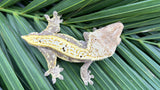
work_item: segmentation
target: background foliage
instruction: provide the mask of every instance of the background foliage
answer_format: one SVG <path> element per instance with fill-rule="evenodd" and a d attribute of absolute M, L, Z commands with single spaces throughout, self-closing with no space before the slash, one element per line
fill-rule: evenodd
<path fill-rule="evenodd" d="M 121 89 L 147 89 L 151 90 L 160 88 L 160 21 L 160 0 L 32 0 L 2 0 L 0 3 L 0 88 L 5 89 L 48 89 L 64 89 L 62 90 L 71 89 L 114 89 L 112 90 Z M 79 40 L 83 40 L 82 32 L 87 31 L 92 31 L 92 27 L 101 27 L 114 22 L 121 21 L 125 26 L 122 36 L 121 34 L 122 42 L 118 47 L 115 54 L 111 57 L 99 62 L 94 62 L 89 69 L 90 69 L 95 77 L 94 81 L 94 85 L 85 86 L 81 79 L 80 80 L 79 70 L 82 64 L 66 62 L 58 59 L 58 64 L 65 69 L 61 74 L 65 76 L 63 81 L 57 80 L 56 84 L 52 85 L 51 81 L 51 77 L 44 77 L 43 74 L 47 69 L 47 65 L 45 59 L 37 49 L 29 45 L 19 37 L 22 35 L 25 35 L 31 32 L 40 32 L 46 27 L 47 23 L 42 15 L 48 14 L 52 17 L 52 12 L 57 10 L 64 20 L 61 26 L 61 33 L 69 34 Z"/>

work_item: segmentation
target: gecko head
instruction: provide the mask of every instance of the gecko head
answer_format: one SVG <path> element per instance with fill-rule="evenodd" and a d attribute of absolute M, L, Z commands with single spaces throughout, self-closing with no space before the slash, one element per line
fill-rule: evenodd
<path fill-rule="evenodd" d="M 117 46 L 120 44 L 121 40 L 120 36 L 124 27 L 122 23 L 120 22 L 116 22 L 118 23 L 114 23 L 99 29 L 95 30 L 94 32 L 90 33 L 89 38 L 90 47 L 89 45 L 91 52 L 92 52 L 98 56 L 104 56 L 108 57 L 113 55 L 115 51 Z"/>

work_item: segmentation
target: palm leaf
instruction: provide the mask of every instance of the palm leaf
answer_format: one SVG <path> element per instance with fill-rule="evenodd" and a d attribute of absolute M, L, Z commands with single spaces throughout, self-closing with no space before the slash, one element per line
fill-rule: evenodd
<path fill-rule="evenodd" d="M 160 22 L 159 18 L 160 14 L 160 2 L 156 0 L 92 0 L 33 0 L 32 2 L 20 0 L 4 0 L 0 2 L 0 42 L 0 82 L 0 89 L 62 89 L 114 89 L 112 90 L 121 89 L 147 89 L 151 90 L 160 88 L 160 49 L 159 50 L 160 44 L 160 29 Z M 93 86 L 89 85 L 85 86 L 79 75 L 79 71 L 82 64 L 80 63 L 71 63 L 63 61 L 60 59 L 58 59 L 58 64 L 65 69 L 62 73 L 64 80 L 57 80 L 56 84 L 53 85 L 51 81 L 51 77 L 42 76 L 47 69 L 47 64 L 44 58 L 40 52 L 35 48 L 29 45 L 19 37 L 22 35 L 25 35 L 31 32 L 40 32 L 46 27 L 47 23 L 42 15 L 46 13 L 51 16 L 54 10 L 58 11 L 61 15 L 62 13 L 64 21 L 61 26 L 61 32 L 72 36 L 79 40 L 83 40 L 83 35 L 81 34 L 85 31 L 92 31 L 92 27 L 101 27 L 114 22 L 121 21 L 125 26 L 124 30 L 121 36 L 122 40 L 121 44 L 118 47 L 115 54 L 111 57 L 98 62 L 94 62 L 89 69 L 90 69 L 95 77 Z"/>

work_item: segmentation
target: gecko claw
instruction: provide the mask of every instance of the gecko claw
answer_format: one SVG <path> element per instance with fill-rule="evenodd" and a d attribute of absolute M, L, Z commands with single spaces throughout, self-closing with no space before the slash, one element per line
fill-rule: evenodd
<path fill-rule="evenodd" d="M 64 76 L 59 73 L 63 71 L 63 68 L 60 68 L 58 64 L 57 66 L 52 69 L 49 69 L 49 70 L 45 72 L 44 76 L 47 76 L 51 74 L 52 75 L 52 79 L 53 85 L 56 81 L 56 78 L 59 78 L 61 80 L 65 79 L 62 77 Z"/>

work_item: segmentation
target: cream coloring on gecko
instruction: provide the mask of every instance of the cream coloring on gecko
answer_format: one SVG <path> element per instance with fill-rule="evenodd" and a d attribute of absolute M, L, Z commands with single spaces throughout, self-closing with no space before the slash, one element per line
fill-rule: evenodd
<path fill-rule="evenodd" d="M 47 28 L 43 31 L 39 33 L 35 32 L 33 32 L 28 35 L 25 35 L 21 37 L 29 43 L 29 44 L 34 46 L 38 48 L 45 58 L 47 62 L 49 70 L 45 72 L 44 76 L 52 75 L 52 77 L 53 85 L 56 81 L 56 78 L 63 80 L 63 76 L 59 73 L 64 69 L 59 67 L 59 65 L 56 66 L 57 58 L 58 57 L 64 60 L 71 62 L 78 62 L 76 63 L 84 62 L 84 63 L 80 70 L 80 74 L 82 79 L 86 86 L 88 83 L 93 84 L 93 81 L 90 79 L 95 77 L 94 76 L 89 74 L 92 72 L 88 69 L 92 62 L 95 61 L 101 60 L 108 57 L 112 56 L 114 53 L 121 40 L 120 36 L 124 26 L 121 22 L 114 23 L 104 27 L 97 29 L 92 32 L 84 32 L 83 35 L 85 39 L 85 41 L 77 40 L 69 35 L 57 33 L 60 32 L 60 23 L 62 23 L 62 21 L 59 16 L 58 16 L 56 11 L 54 11 L 53 14 L 53 18 L 51 18 L 47 15 L 45 15 L 46 20 L 47 18 L 48 24 Z"/>

